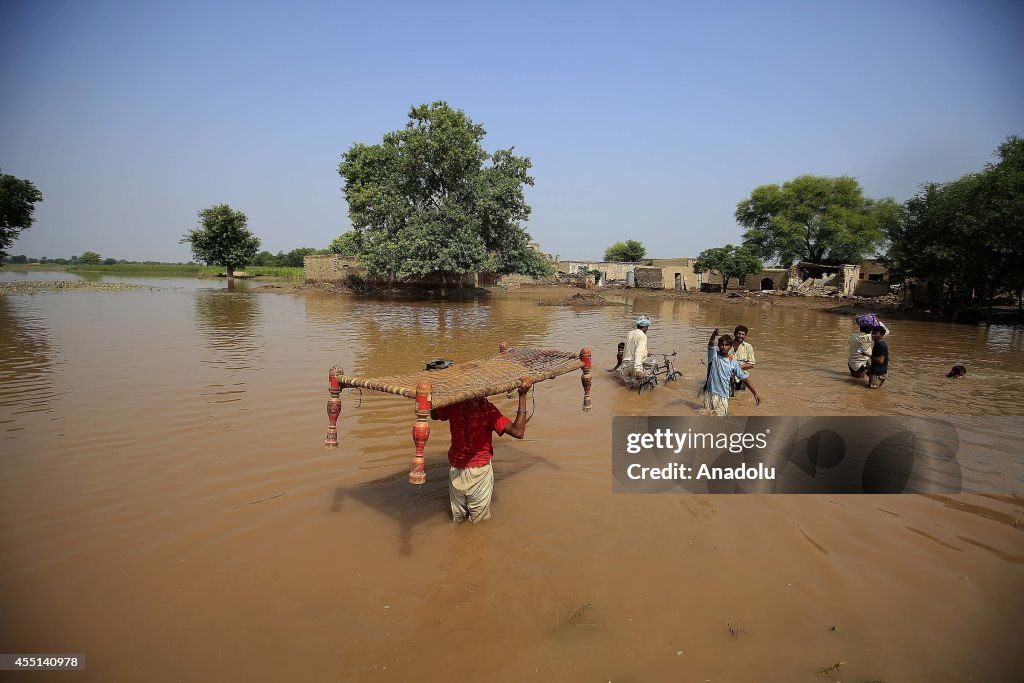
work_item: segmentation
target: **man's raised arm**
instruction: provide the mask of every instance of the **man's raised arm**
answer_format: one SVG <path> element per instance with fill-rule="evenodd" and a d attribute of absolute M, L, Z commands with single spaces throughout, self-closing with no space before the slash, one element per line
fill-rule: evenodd
<path fill-rule="evenodd" d="M 523 377 L 521 386 L 518 389 L 519 398 L 517 412 L 515 419 L 512 423 L 505 427 L 501 434 L 506 434 L 518 439 L 522 439 L 525 434 L 525 429 L 527 422 L 526 396 L 533 384 L 533 380 L 527 377 Z"/>

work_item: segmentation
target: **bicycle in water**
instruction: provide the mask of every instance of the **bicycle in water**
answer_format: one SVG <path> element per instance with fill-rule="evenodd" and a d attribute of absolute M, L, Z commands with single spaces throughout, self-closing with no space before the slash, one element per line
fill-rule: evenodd
<path fill-rule="evenodd" d="M 643 375 L 637 379 L 637 392 L 642 394 L 645 390 L 652 391 L 660 382 L 659 378 L 664 378 L 665 384 L 673 382 L 682 377 L 682 373 L 674 368 L 674 363 L 677 351 L 670 353 L 658 353 L 652 354 L 643 362 Z M 659 355 L 661 359 L 661 363 L 656 359 Z"/>

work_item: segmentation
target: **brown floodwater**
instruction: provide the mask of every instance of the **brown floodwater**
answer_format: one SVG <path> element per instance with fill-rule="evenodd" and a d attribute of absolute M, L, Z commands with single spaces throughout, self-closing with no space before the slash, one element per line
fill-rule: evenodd
<path fill-rule="evenodd" d="M 746 323 L 759 360 L 754 379 L 765 400 L 758 408 L 744 395 L 730 405 L 736 415 L 1019 415 L 1024 413 L 1024 330 L 890 320 L 891 378 L 881 391 L 868 391 L 847 377 L 845 354 L 852 318 L 812 310 L 621 295 L 616 306 L 579 310 L 536 305 L 553 292 L 520 291 L 467 300 L 430 301 L 266 292 L 215 282 L 152 280 L 155 290 L 0 295 L 0 652 L 82 653 L 87 670 L 34 675 L 33 680 L 116 681 L 227 681 L 234 680 L 441 681 L 463 676 L 498 681 L 822 681 L 820 671 L 842 661 L 833 678 L 845 681 L 1016 681 L 1024 664 L 1019 643 L 1024 620 L 1024 499 L 1018 496 L 628 495 L 611 493 L 611 418 L 615 415 L 693 415 L 709 329 Z M 427 485 L 407 484 L 414 402 L 386 395 L 345 392 L 337 450 L 324 449 L 328 368 L 337 363 L 352 375 L 386 375 L 418 370 L 429 357 L 465 360 L 494 354 L 500 340 L 515 345 L 594 350 L 593 412 L 582 413 L 578 374 L 539 384 L 526 440 L 496 439 L 494 520 L 480 526 L 452 526 L 447 522 L 446 425 L 434 423 L 427 449 Z M 627 392 L 604 370 L 639 312 L 652 315 L 651 350 L 678 351 L 684 380 L 643 395 Z M 943 376 L 954 362 L 968 365 L 968 378 L 952 382 Z M 1007 449 L 1018 448 L 1023 434 L 1006 436 Z M 514 401 L 496 397 L 498 407 L 514 412 Z"/>

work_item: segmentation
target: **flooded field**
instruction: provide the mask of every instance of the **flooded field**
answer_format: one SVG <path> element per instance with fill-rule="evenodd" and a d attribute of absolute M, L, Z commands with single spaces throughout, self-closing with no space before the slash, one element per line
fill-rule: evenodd
<path fill-rule="evenodd" d="M 82 653 L 86 672 L 34 675 L 42 680 L 111 681 L 244 680 L 441 681 L 463 673 L 495 681 L 822 681 L 819 671 L 843 661 L 834 678 L 846 681 L 1018 681 L 1024 609 L 1024 498 L 1005 496 L 780 496 L 612 495 L 610 471 L 611 418 L 615 415 L 693 415 L 709 331 L 745 323 L 757 353 L 756 384 L 765 401 L 758 407 L 745 395 L 730 404 L 735 415 L 1019 415 L 1024 413 L 1024 330 L 890 320 L 891 378 L 880 392 L 848 379 L 845 355 L 852 319 L 815 310 L 610 294 L 616 305 L 582 310 L 536 305 L 551 292 L 523 290 L 466 300 L 429 301 L 259 291 L 250 283 L 129 278 L 157 289 L 0 296 L 0 599 L 0 651 L 19 653 Z M 493 355 L 499 343 L 594 351 L 593 412 L 582 413 L 578 374 L 539 384 L 526 440 L 496 439 L 494 520 L 474 528 L 447 524 L 447 426 L 434 423 L 427 449 L 427 485 L 407 484 L 414 402 L 386 395 L 345 392 L 337 450 L 324 450 L 328 369 L 335 364 L 364 377 L 416 371 L 433 356 L 464 360 Z M 684 380 L 642 395 L 625 391 L 609 372 L 616 347 L 640 312 L 651 315 L 650 350 L 678 353 Z M 953 363 L 969 367 L 964 381 L 944 378 Z M 497 407 L 514 413 L 516 403 L 498 396 Z"/>

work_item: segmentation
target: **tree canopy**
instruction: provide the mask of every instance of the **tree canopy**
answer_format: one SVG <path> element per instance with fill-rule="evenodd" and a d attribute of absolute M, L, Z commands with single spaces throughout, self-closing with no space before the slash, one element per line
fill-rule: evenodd
<path fill-rule="evenodd" d="M 644 259 L 646 255 L 646 249 L 642 243 L 636 240 L 631 239 L 624 242 L 617 242 L 608 247 L 605 251 L 604 260 L 610 262 L 636 262 Z"/>
<path fill-rule="evenodd" d="M 722 289 L 724 294 L 727 288 L 729 280 L 734 277 L 739 279 L 748 274 L 762 271 L 764 267 L 763 263 L 751 248 L 746 246 L 736 246 L 729 244 L 723 247 L 708 249 L 701 252 L 694 263 L 694 270 L 698 272 L 708 271 L 718 273 L 723 279 Z"/>
<path fill-rule="evenodd" d="M 100 264 L 102 262 L 102 258 L 100 254 L 92 251 L 85 251 L 77 259 L 79 264 L 96 265 Z"/>
<path fill-rule="evenodd" d="M 1019 293 L 1024 285 L 1024 240 L 1020 231 L 1024 221 L 1024 139 L 1012 135 L 995 151 L 999 162 L 987 164 L 983 170 L 946 183 L 926 183 L 904 204 L 900 222 L 890 230 L 888 258 L 896 275 L 933 278 L 941 283 L 944 297 L 942 306 L 951 317 L 974 292 L 987 294 L 990 299 L 1002 287 Z"/>
<path fill-rule="evenodd" d="M 31 181 L 20 179 L 12 175 L 4 174 L 0 171 L 0 261 L 7 254 L 7 250 L 19 236 L 22 231 L 30 228 L 34 221 L 35 204 L 43 200 L 42 194 Z"/>
<path fill-rule="evenodd" d="M 833 177 L 803 175 L 779 185 L 772 184 L 756 187 L 749 197 L 738 203 L 735 215 L 737 222 L 746 229 L 742 241 L 761 258 L 788 266 L 799 260 L 827 264 L 856 263 L 873 254 L 884 241 L 887 230 L 898 220 L 899 205 L 890 198 L 875 200 L 865 197 L 858 181 L 849 176 Z"/>
<path fill-rule="evenodd" d="M 405 128 L 385 134 L 380 145 L 355 144 L 345 153 L 339 166 L 353 229 L 358 236 L 360 262 L 370 275 L 393 278 L 411 275 L 489 271 L 505 273 L 524 273 L 541 264 L 530 245 L 530 235 L 518 223 L 527 220 L 531 209 L 525 202 L 524 186 L 533 184 L 530 159 L 513 155 L 513 149 L 499 150 L 490 155 L 481 145 L 486 131 L 462 112 L 441 101 L 411 108 Z"/>
<path fill-rule="evenodd" d="M 300 247 L 287 252 L 279 251 L 276 255 L 266 250 L 260 252 L 252 259 L 251 263 L 256 266 L 277 267 L 298 267 L 300 268 L 304 266 L 304 257 L 311 254 L 316 255 L 325 255 L 331 253 L 328 249 L 318 249 L 310 247 Z"/>
<path fill-rule="evenodd" d="M 224 203 L 199 211 L 200 226 L 185 233 L 180 243 L 191 243 L 194 259 L 210 264 L 222 265 L 226 268 L 228 277 L 233 277 L 235 269 L 254 261 L 261 241 L 247 229 L 247 218 L 244 213 L 232 209 Z"/>

